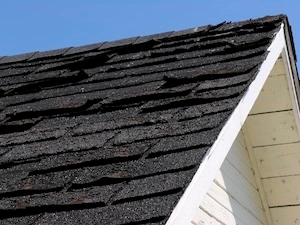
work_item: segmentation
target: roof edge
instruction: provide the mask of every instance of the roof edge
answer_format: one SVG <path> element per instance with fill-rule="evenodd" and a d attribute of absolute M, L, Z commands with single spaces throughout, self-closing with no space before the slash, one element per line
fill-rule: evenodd
<path fill-rule="evenodd" d="M 293 33 L 292 28 L 290 24 L 287 16 L 285 16 L 284 19 L 284 23 L 286 26 L 286 34 L 287 34 L 289 38 L 288 38 L 291 45 L 290 48 L 291 46 L 291 50 L 293 54 L 294 61 L 297 62 L 296 50 L 294 41 L 293 37 Z"/>
<path fill-rule="evenodd" d="M 286 23 L 289 24 L 286 16 L 282 14 L 278 14 L 280 15 L 269 16 L 253 19 L 235 22 L 224 22 L 214 25 L 207 25 L 176 31 L 172 31 L 154 34 L 143 36 L 132 37 L 115 40 L 114 41 L 102 42 L 74 47 L 62 48 L 44 51 L 38 51 L 7 56 L 0 56 L 0 64 L 6 64 L 22 62 L 30 61 L 33 59 L 38 59 L 56 57 L 62 57 L 67 56 L 94 51 L 104 51 L 116 48 L 139 44 L 144 43 L 150 41 L 160 41 L 167 38 L 175 38 L 179 36 L 186 36 L 193 35 L 198 33 L 210 31 L 216 29 L 225 24 L 235 25 L 246 22 L 255 22 L 261 20 L 271 21 L 274 20 L 282 20 L 286 19 Z M 291 45 L 294 46 L 294 44 Z"/>
<path fill-rule="evenodd" d="M 268 49 L 269 53 L 262 64 L 256 77 L 251 84 L 241 100 L 219 134 L 217 139 L 206 154 L 195 175 L 174 209 L 166 224 L 167 225 L 180 225 L 190 223 L 195 215 L 198 207 L 208 190 L 231 147 L 235 139 L 243 125 L 263 86 L 274 65 L 285 47 L 285 34 L 284 25 L 283 22 L 280 28 Z M 202 189 L 198 189 L 200 185 Z"/>

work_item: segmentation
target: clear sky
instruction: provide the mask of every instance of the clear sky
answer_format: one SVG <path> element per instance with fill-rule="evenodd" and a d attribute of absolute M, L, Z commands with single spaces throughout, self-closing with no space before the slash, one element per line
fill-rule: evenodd
<path fill-rule="evenodd" d="M 210 24 L 214 25 L 224 21 L 239 21 L 254 18 L 262 17 L 266 15 L 287 14 L 293 30 L 293 34 L 298 57 L 300 60 L 300 0 L 178 0 L 47 0 L 0 0 L 0 19 L 1 23 L 0 46 L 0 55 L 13 55 L 27 52 L 47 50 L 95 43 L 105 41 L 109 41 L 127 37 L 138 36 L 168 31 L 185 29 Z"/>

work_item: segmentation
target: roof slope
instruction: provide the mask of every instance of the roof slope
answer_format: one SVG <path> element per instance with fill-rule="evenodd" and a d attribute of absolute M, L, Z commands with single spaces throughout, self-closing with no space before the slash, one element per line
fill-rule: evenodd
<path fill-rule="evenodd" d="M 1 224 L 164 224 L 192 178 L 208 148 L 212 145 L 225 122 L 258 72 L 259 67 L 267 55 L 267 49 L 285 17 L 281 15 L 236 23 L 224 23 L 214 26 L 206 26 L 188 30 L 127 39 L 74 48 L 68 48 L 45 52 L 31 53 L 0 59 L 0 211 Z"/>

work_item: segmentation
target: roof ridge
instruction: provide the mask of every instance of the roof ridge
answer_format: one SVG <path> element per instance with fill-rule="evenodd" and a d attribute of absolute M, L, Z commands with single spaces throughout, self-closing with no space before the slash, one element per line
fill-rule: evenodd
<path fill-rule="evenodd" d="M 160 41 L 167 38 L 175 38 L 180 36 L 184 36 L 191 35 L 202 32 L 210 32 L 216 29 L 220 29 L 224 25 L 230 25 L 234 26 L 238 24 L 261 21 L 266 21 L 264 22 L 280 20 L 284 21 L 287 16 L 283 14 L 278 15 L 261 17 L 262 18 L 252 19 L 236 22 L 224 22 L 214 25 L 206 25 L 182 30 L 151 34 L 149 35 L 133 37 L 125 38 L 112 41 L 100 42 L 92 44 L 84 45 L 75 47 L 71 47 L 55 49 L 43 51 L 39 51 L 24 53 L 8 56 L 0 56 L 0 64 L 8 64 L 41 59 L 57 57 L 74 55 L 88 52 L 93 51 L 99 51 L 108 50 L 113 48 L 122 47 L 130 45 L 134 45 L 144 43 L 150 41 Z"/>

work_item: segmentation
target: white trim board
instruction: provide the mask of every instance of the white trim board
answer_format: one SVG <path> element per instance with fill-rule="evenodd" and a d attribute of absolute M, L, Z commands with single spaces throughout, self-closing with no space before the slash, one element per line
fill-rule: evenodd
<path fill-rule="evenodd" d="M 234 141 L 246 119 L 266 80 L 285 46 L 284 24 L 282 24 L 281 28 L 274 38 L 269 48 L 268 49 L 269 53 L 261 66 L 257 76 L 251 84 L 236 108 L 222 129 L 213 145 L 206 154 L 201 164 L 188 187 L 174 209 L 166 224 L 167 225 L 181 225 L 190 224 L 196 213 L 196 211 L 210 187 L 215 177 L 231 147 Z"/>

